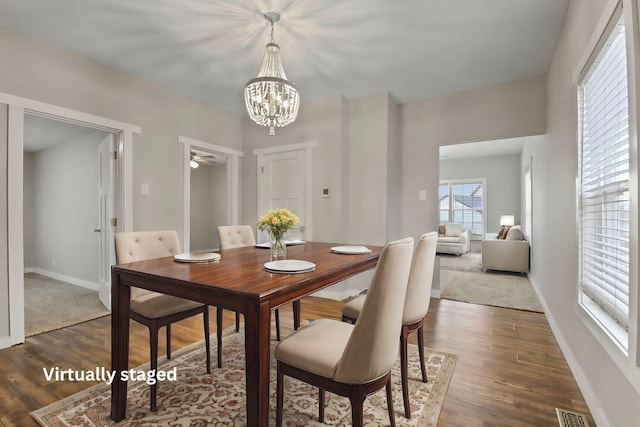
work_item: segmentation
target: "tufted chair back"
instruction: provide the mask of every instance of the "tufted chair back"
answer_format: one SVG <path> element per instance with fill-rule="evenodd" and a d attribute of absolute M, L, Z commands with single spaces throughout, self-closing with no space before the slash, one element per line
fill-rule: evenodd
<path fill-rule="evenodd" d="M 228 226 L 218 226 L 218 238 L 221 251 L 222 250 L 248 246 L 254 246 L 256 242 L 251 226 L 247 225 L 232 225 Z"/>
<path fill-rule="evenodd" d="M 153 231 L 121 232 L 116 234 L 115 239 L 116 263 L 120 264 L 170 256 L 178 254 L 181 252 L 179 240 L 176 231 L 172 230 L 165 231 Z M 131 300 L 135 299 L 147 294 L 153 294 L 154 292 L 133 287 L 131 289 Z"/>

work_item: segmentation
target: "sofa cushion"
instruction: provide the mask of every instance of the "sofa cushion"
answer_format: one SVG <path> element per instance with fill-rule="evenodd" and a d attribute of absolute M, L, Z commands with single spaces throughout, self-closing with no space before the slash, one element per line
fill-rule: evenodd
<path fill-rule="evenodd" d="M 460 243 L 460 237 L 439 237 L 438 239 L 438 243 Z"/>
<path fill-rule="evenodd" d="M 443 223 L 442 225 L 439 225 L 438 233 L 440 237 L 445 236 L 446 231 L 446 227 Z"/>
<path fill-rule="evenodd" d="M 520 225 L 515 225 L 510 228 L 507 234 L 505 239 L 508 240 L 523 240 L 524 236 Z"/>
<path fill-rule="evenodd" d="M 456 237 L 460 236 L 463 232 L 464 228 L 462 224 L 455 224 L 451 223 L 445 225 L 445 236 L 448 237 Z"/>

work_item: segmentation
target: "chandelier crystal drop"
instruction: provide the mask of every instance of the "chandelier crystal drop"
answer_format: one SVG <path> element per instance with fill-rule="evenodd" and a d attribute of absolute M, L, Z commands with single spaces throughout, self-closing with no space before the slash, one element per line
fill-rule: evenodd
<path fill-rule="evenodd" d="M 245 104 L 250 118 L 259 125 L 268 126 L 270 135 L 275 135 L 275 127 L 283 127 L 293 122 L 297 117 L 300 100 L 299 93 L 294 83 L 288 81 L 282 66 L 279 46 L 275 43 L 273 35 L 273 25 L 280 19 L 280 15 L 274 12 L 268 12 L 263 15 L 271 24 L 271 39 L 266 48 L 262 65 L 257 77 L 248 81 L 244 89 Z"/>

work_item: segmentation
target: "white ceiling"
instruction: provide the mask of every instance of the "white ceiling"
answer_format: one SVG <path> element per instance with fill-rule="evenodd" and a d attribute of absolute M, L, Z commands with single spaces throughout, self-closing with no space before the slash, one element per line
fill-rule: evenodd
<path fill-rule="evenodd" d="M 6 0 L 0 0 L 0 25 L 47 43 L 61 47 L 236 114 L 244 115 L 243 90 L 245 82 L 257 75 L 270 28 L 260 14 L 270 10 L 280 12 L 283 18 L 275 27 L 275 40 L 280 44 L 284 68 L 289 79 L 297 84 L 302 98 L 301 111 L 305 101 L 340 94 L 352 99 L 388 91 L 398 103 L 546 74 L 569 0 L 294 0 Z"/>

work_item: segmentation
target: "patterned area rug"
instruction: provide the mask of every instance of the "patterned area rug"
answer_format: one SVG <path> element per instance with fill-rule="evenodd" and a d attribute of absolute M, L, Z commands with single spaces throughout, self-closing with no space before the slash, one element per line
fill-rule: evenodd
<path fill-rule="evenodd" d="M 177 367 L 177 380 L 160 382 L 158 389 L 158 413 L 151 413 L 149 409 L 149 386 L 143 381 L 129 381 L 127 415 L 117 426 L 200 426 L 209 425 L 240 426 L 246 424 L 245 402 L 244 335 L 240 333 L 223 337 L 223 369 L 213 367 L 210 376 L 205 373 L 204 343 L 197 343 L 175 353 L 171 360 L 161 360 L 158 371 L 170 372 Z M 455 355 L 427 349 L 425 353 L 429 382 L 425 384 L 421 382 L 417 345 L 409 345 L 409 383 L 412 414 L 412 420 L 404 419 L 399 365 L 397 361 L 392 374 L 394 406 L 397 426 L 435 426 L 446 394 L 456 361 Z M 105 426 L 116 425 L 110 419 L 110 387 L 102 383 L 31 413 L 42 426 Z M 317 421 L 317 389 L 285 376 L 284 424 L 290 426 L 321 426 Z M 325 425 L 342 426 L 351 425 L 351 411 L 348 399 L 327 393 L 327 406 L 325 412 Z M 365 400 L 365 425 L 389 425 L 384 388 Z M 271 377 L 271 425 L 275 424 L 275 362 L 272 356 Z M 216 354 L 215 339 L 212 339 L 211 353 Z M 148 365 L 144 365 L 139 369 L 148 369 Z"/>

